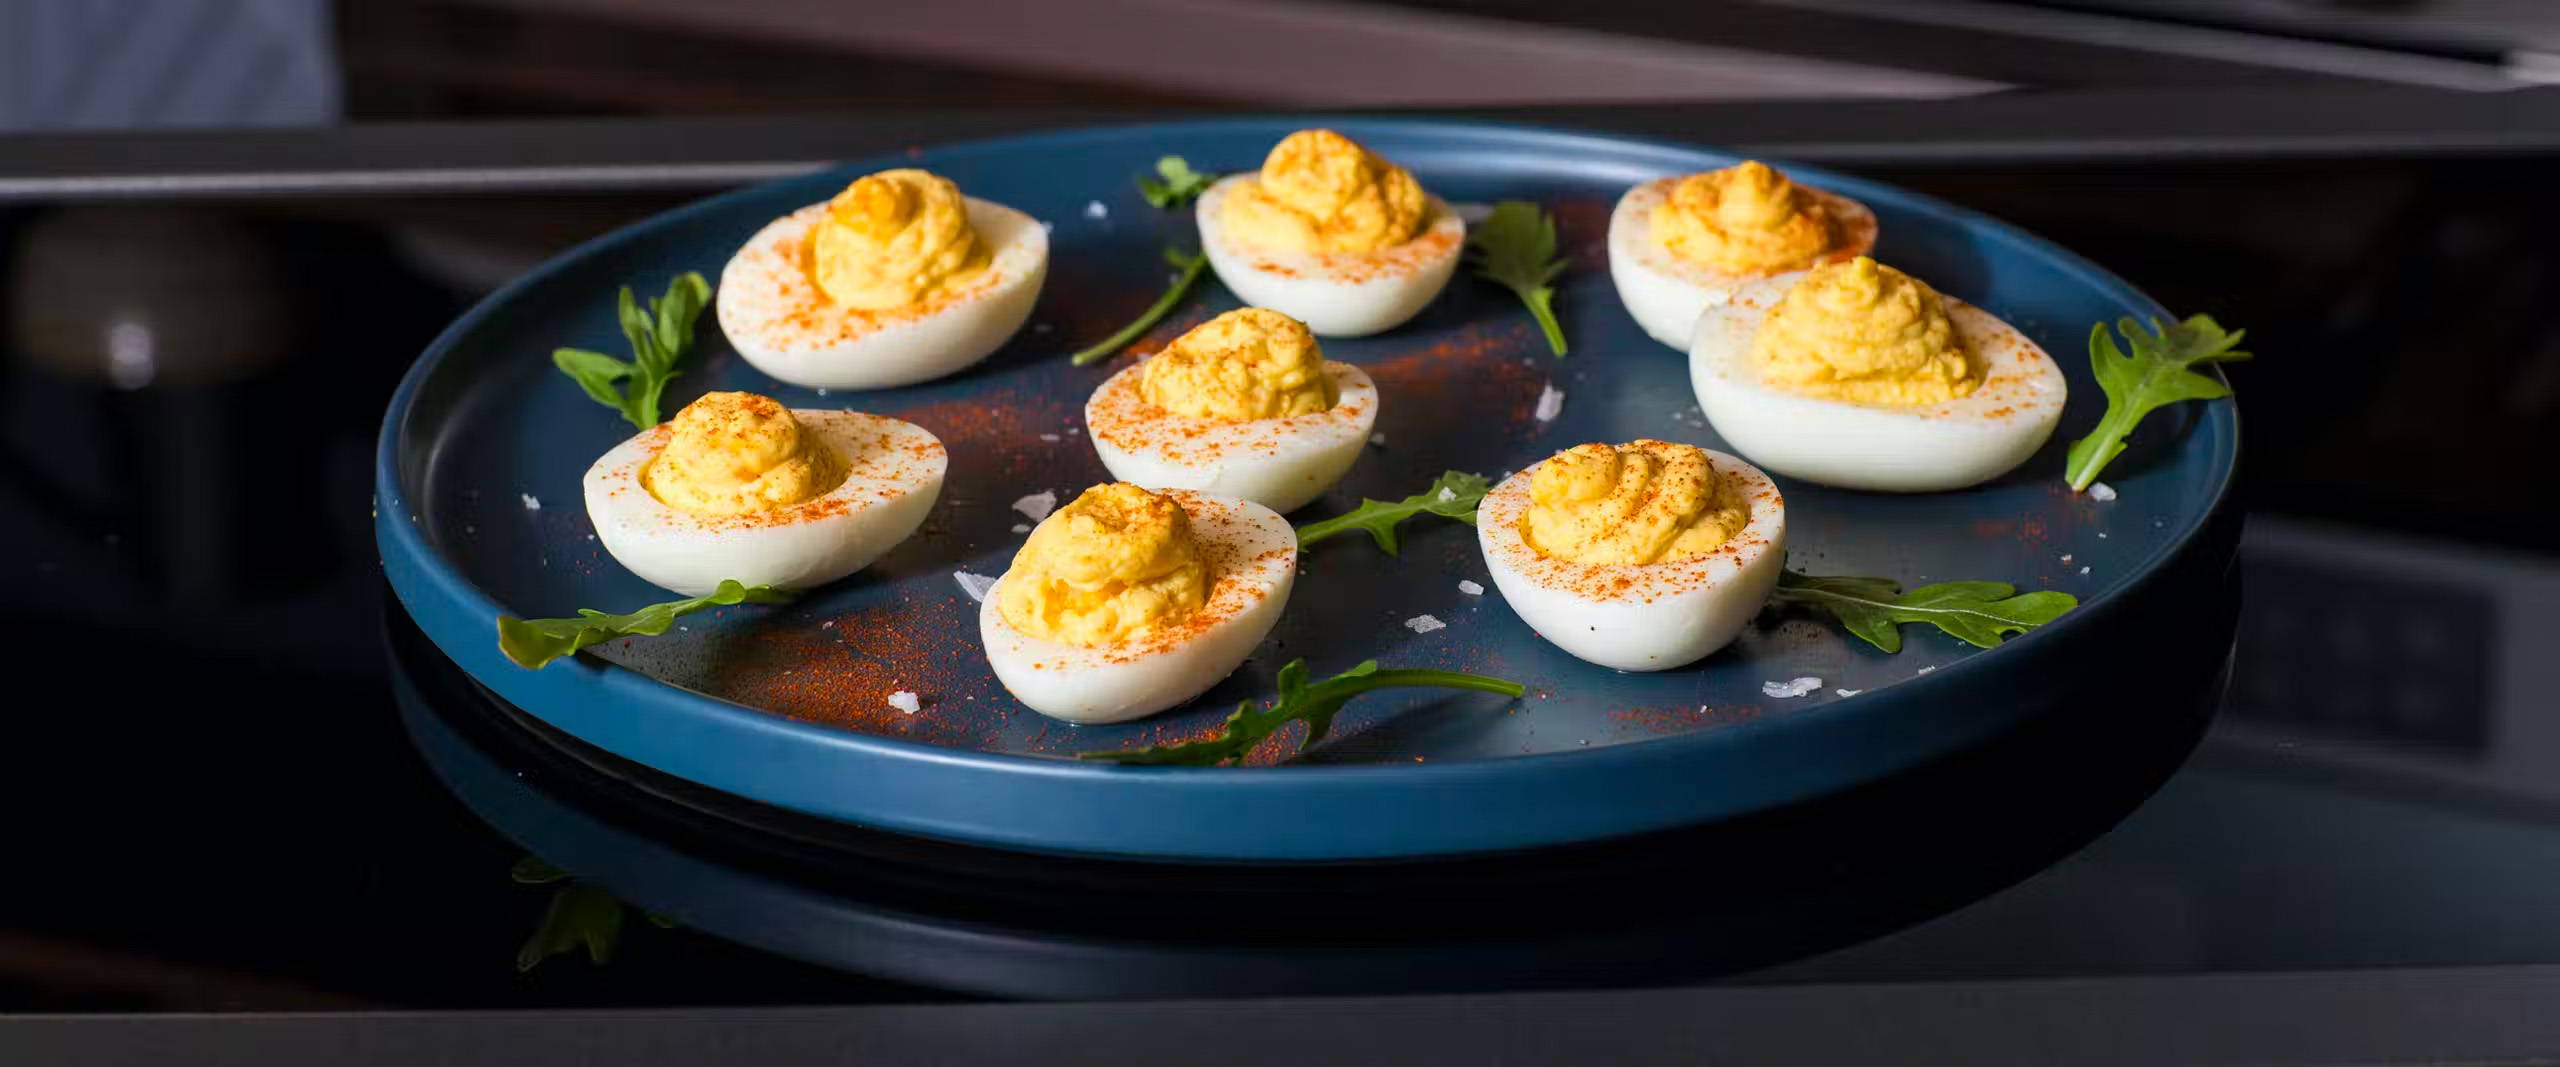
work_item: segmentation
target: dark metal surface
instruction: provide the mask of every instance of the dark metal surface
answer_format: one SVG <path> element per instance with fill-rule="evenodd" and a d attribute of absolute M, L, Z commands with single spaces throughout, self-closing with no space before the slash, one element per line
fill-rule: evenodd
<path fill-rule="evenodd" d="M 388 124 L 311 130 L 0 136 L 0 202 L 135 198 L 481 193 L 712 188 L 806 172 L 839 160 L 895 148 L 1063 126 L 1162 119 L 1174 113 L 1073 110 L 988 113 L 917 110 L 836 118 L 677 119 Z M 1819 163 L 1977 163 L 2120 158 L 2343 156 L 2373 154 L 2504 153 L 2560 147 L 2560 88 L 2488 93 L 2346 88 L 2008 93 L 1950 100 L 1785 102 L 1492 109 L 1457 114 L 1682 139 Z"/>
<path fill-rule="evenodd" d="M 2560 1046 L 2560 966 L 2398 971 L 1739 989 L 1693 989 L 1361 999 L 1279 999 L 1114 1005 L 939 1005 L 553 1013 L 358 1014 L 292 1017 L 35 1018 L 0 1025 L 0 1062 L 57 1064 L 344 1065 L 493 1062 L 655 1064 L 776 1062 L 1129 1064 L 1212 1061 L 1228 1065 L 1486 1062 L 1491 1064 L 1952 1063 L 2180 1064 L 2546 1062 Z"/>

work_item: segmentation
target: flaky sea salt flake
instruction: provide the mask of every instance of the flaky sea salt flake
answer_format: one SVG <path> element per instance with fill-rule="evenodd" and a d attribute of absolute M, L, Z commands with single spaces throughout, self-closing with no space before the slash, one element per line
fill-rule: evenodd
<path fill-rule="evenodd" d="M 1540 422 L 1551 422 L 1560 415 L 1566 395 L 1549 383 L 1543 387 L 1533 412 L 1535 419 Z"/>
<path fill-rule="evenodd" d="M 1472 580 L 1462 580 L 1457 583 L 1458 589 L 1464 594 L 1472 596 L 1481 596 L 1486 591 L 1482 585 Z"/>
<path fill-rule="evenodd" d="M 997 583 L 997 578 L 961 571 L 955 571 L 952 576 L 959 587 L 973 602 L 983 602 L 991 589 Z"/>
<path fill-rule="evenodd" d="M 1819 689 L 1823 683 L 1819 677 L 1803 676 L 1785 682 L 1767 681 L 1762 684 L 1763 695 L 1774 698 L 1785 699 L 1799 697 Z"/>
<path fill-rule="evenodd" d="M 1057 495 L 1054 491 L 1044 490 L 1038 493 L 1022 496 L 1012 503 L 1012 508 L 1035 522 L 1045 519 L 1057 506 Z"/>
<path fill-rule="evenodd" d="M 920 711 L 922 703 L 918 693 L 900 689 L 888 695 L 887 701 L 889 705 L 908 715 L 914 715 Z"/>
<path fill-rule="evenodd" d="M 1417 633 L 1427 633 L 1446 628 L 1446 624 L 1432 615 L 1422 614 L 1405 620 L 1403 625 Z"/>

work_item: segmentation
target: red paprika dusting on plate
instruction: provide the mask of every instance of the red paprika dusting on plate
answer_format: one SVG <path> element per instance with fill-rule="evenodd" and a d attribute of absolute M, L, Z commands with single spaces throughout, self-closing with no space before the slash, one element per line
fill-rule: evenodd
<path fill-rule="evenodd" d="M 905 600 L 818 620 L 801 617 L 733 630 L 717 650 L 704 688 L 714 696 L 795 719 L 839 726 L 871 735 L 967 746 L 981 740 L 956 717 L 935 715 L 936 706 L 953 695 L 931 692 L 928 680 L 945 672 L 938 665 L 957 651 L 947 635 L 965 632 L 975 613 L 955 611 L 954 606 L 975 608 L 963 599 L 956 604 Z M 887 703 L 890 694 L 902 690 L 918 692 L 927 706 L 911 715 Z"/>
<path fill-rule="evenodd" d="M 1480 433 L 1489 417 L 1498 416 L 1514 427 L 1530 425 L 1538 395 L 1548 379 L 1545 370 L 1513 356 L 1543 342 L 1527 322 L 1494 327 L 1473 323 L 1423 347 L 1361 365 L 1379 388 L 1382 417 L 1394 420 L 1388 435 L 1436 433 L 1464 428 Z"/>

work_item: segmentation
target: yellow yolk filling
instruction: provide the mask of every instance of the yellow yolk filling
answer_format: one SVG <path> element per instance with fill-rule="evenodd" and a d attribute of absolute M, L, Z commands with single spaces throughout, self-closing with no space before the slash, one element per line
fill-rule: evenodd
<path fill-rule="evenodd" d="M 1088 648 L 1107 646 L 1179 622 L 1200 610 L 1206 599 L 1209 578 L 1187 514 L 1174 500 L 1124 482 L 1091 487 L 1040 526 L 1026 541 L 1003 584 L 997 608 L 1006 623 L 1027 636 Z"/>
<path fill-rule="evenodd" d="M 1405 243 L 1421 232 L 1431 211 L 1428 198 L 1410 172 L 1380 158 L 1352 140 L 1330 130 L 1314 129 L 1292 133 L 1272 149 L 1255 180 L 1239 184 L 1223 199 L 1222 222 L 1238 244 L 1300 252 L 1373 252 Z"/>
<path fill-rule="evenodd" d="M 1144 363 L 1138 387 L 1148 404 L 1179 415 L 1230 422 L 1283 418 L 1329 410 L 1338 400 L 1337 390 L 1324 373 L 1323 356 L 1315 337 L 1303 323 L 1285 314 L 1260 308 L 1243 308 L 1223 314 L 1181 335 Z"/>
<path fill-rule="evenodd" d="M 1737 166 L 1683 177 L 1673 184 L 1669 196 L 1652 210 L 1651 223 L 1655 237 L 1678 257 L 1731 273 L 1744 274 L 1773 273 L 1807 264 L 1833 246 L 1833 229 L 1827 212 L 1816 198 L 1777 171 L 1753 160 Z"/>
<path fill-rule="evenodd" d="M 1815 268 L 1784 294 L 1753 338 L 1751 355 L 1763 380 L 1778 388 L 1806 395 L 1859 403 L 1906 406 L 1939 403 L 1968 395 L 1981 386 L 1986 370 L 1967 355 L 1936 290 L 1900 271 L 1861 256 L 1852 261 Z"/>
<path fill-rule="evenodd" d="M 770 398 L 743 392 L 710 393 L 683 408 L 669 423 L 671 434 L 660 452 L 643 467 L 640 476 L 645 489 L 668 506 L 697 515 L 726 516 L 769 511 L 808 501 L 835 489 L 847 477 L 848 461 L 804 428 L 788 409 Z"/>
<path fill-rule="evenodd" d="M 1530 503 L 1521 521 L 1523 538 L 1532 549 L 1549 557 L 1587 564 L 1645 564 L 1688 560 L 1713 552 L 1749 524 L 1748 502 L 1717 471 L 1703 450 L 1687 444 L 1642 439 L 1620 446 L 1589 442 L 1557 453 L 1537 469 L 1530 482 Z"/>
<path fill-rule="evenodd" d="M 859 178 L 829 202 L 822 220 L 808 233 L 805 260 L 812 283 L 831 301 L 857 310 L 888 310 L 921 302 L 940 290 L 973 277 L 986 266 L 989 257 L 969 221 L 965 200 L 953 182 L 920 169 L 894 169 Z"/>

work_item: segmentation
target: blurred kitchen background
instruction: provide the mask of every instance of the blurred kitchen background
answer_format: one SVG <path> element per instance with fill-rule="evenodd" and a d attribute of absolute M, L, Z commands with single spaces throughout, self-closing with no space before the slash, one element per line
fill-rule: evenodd
<path fill-rule="evenodd" d="M 372 438 L 392 384 L 433 334 L 486 290 L 576 241 L 724 186 L 818 164 L 869 136 L 934 140 L 1055 124 L 1244 109 L 1510 109 L 1533 121 L 1622 122 L 1675 137 L 1692 119 L 1725 139 L 1911 186 L 2000 216 L 2087 253 L 2177 309 L 2249 328 L 2260 361 L 2235 369 L 2246 429 L 2247 605 L 2232 700 L 2195 766 L 2123 830 L 2041 879 L 1932 926 L 1789 970 L 1787 978 L 2336 964 L 2560 958 L 2546 903 L 2560 900 L 2560 666 L 2560 510 L 2548 502 L 2560 449 L 2560 107 L 2560 4 L 2541 0 L 1405 0 L 12 0 L 0 4 L 0 554 L 12 591 L 0 613 L 9 659 L 90 688 L 23 708 L 0 793 L 19 811 L 151 809 L 148 820 L 47 819 L 20 846 L 78 877 L 11 880 L 22 929 L 0 919 L 0 1005 L 481 1004 L 564 999 L 464 969 L 442 953 L 455 938 L 508 943 L 538 902 L 482 878 L 514 859 L 411 766 L 383 699 L 380 590 L 367 515 Z M 2255 145 L 2176 136 L 2238 116 L 2308 132 Z M 660 996 L 682 1000 L 738 972 L 667 967 Z M 2265 878 L 2323 879 L 2335 908 L 2308 911 Z M 724 989 L 798 989 L 809 976 L 778 970 Z M 2491 115 L 2435 136 L 2407 115 Z M 2400 123 L 2375 147 L 2355 137 L 2364 115 Z M 164 867 L 196 872 L 173 907 Z M 437 170 L 455 153 L 489 164 L 465 174 Z M 592 984 L 565 999 L 629 1000 Z"/>
<path fill-rule="evenodd" d="M 2532 0 L 1705 0 L 1683 3 L 1523 0 L 1046 0 L 365 0 L 20 0 L 0 10 L 12 61 L 0 91 L 0 125 L 40 129 L 167 125 L 204 126 L 487 116 L 825 113 L 878 107 L 1423 107 L 1760 98 L 1939 97 L 2012 89 L 2385 83 L 2487 92 L 2560 78 L 2560 6 Z"/>

